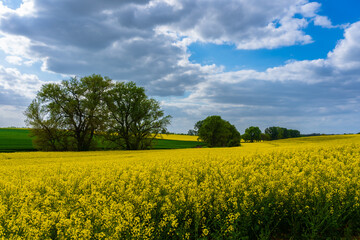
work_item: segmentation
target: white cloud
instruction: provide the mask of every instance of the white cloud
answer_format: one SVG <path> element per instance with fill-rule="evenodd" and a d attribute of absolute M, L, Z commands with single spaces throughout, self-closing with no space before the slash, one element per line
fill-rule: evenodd
<path fill-rule="evenodd" d="M 0 127 L 25 127 L 23 111 L 24 112 L 26 107 L 22 107 L 10 105 L 1 105 L 0 103 Z"/>
<path fill-rule="evenodd" d="M 30 66 L 35 62 L 44 60 L 45 59 L 40 57 L 35 53 L 31 51 L 31 40 L 25 37 L 7 34 L 0 31 L 0 48 L 4 53 L 8 55 L 5 59 L 8 62 L 15 65 L 20 65 L 24 64 L 28 66 Z"/>
<path fill-rule="evenodd" d="M 22 17 L 29 16 L 35 16 L 36 11 L 35 8 L 34 1 L 36 0 L 22 0 L 22 2 L 18 8 L 14 9 L 12 9 L 6 6 L 6 4 L 4 4 L 2 0 L 0 3 L 0 22 L 2 18 L 7 18 L 9 15 L 14 14 L 18 15 Z"/>
<path fill-rule="evenodd" d="M 316 26 L 320 26 L 326 28 L 333 28 L 336 26 L 333 26 L 330 19 L 326 16 L 322 16 L 317 14 L 321 7 L 321 4 L 317 2 L 311 2 L 301 6 L 301 8 L 300 13 L 305 17 L 312 19 L 313 19 L 315 27 Z"/>
<path fill-rule="evenodd" d="M 17 65 L 22 65 L 23 61 L 23 59 L 21 57 L 17 56 L 7 56 L 5 59 L 6 61 L 12 64 Z"/>
<path fill-rule="evenodd" d="M 225 72 L 209 75 L 204 82 L 200 83 L 188 97 L 181 100 L 176 99 L 165 103 L 167 109 L 177 115 L 181 116 L 185 115 L 194 122 L 204 118 L 209 115 L 219 114 L 225 118 L 234 122 L 239 127 L 244 129 L 251 125 L 258 125 L 263 128 L 273 125 L 279 125 L 298 128 L 309 133 L 314 129 L 325 131 L 326 128 L 341 129 L 338 133 L 351 132 L 351 129 L 356 129 L 354 122 L 359 122 L 359 117 L 360 98 L 358 92 L 360 88 L 360 42 L 356 40 L 360 38 L 360 21 L 347 27 L 344 35 L 344 39 L 340 41 L 333 51 L 328 54 L 328 58 L 315 60 L 293 61 L 281 66 L 267 69 L 266 71 L 244 70 L 233 72 Z M 349 125 L 336 126 L 339 117 Z"/>
<path fill-rule="evenodd" d="M 245 124 L 240 118 L 244 117 L 249 122 L 261 116 L 269 122 L 271 118 L 282 123 L 291 118 L 298 119 L 303 115 L 320 114 L 323 118 L 341 113 L 347 114 L 360 103 L 355 91 L 359 88 L 359 55 L 360 23 L 356 23 L 346 28 L 344 38 L 328 56 L 328 58 L 303 61 L 293 61 L 281 66 L 270 68 L 265 71 L 245 70 L 233 72 L 223 72 L 223 67 L 212 65 L 204 66 L 189 62 L 188 46 L 195 41 L 220 44 L 234 44 L 239 49 L 271 49 L 299 44 L 309 44 L 314 40 L 303 31 L 310 23 L 327 28 L 333 27 L 330 19 L 318 14 L 321 4 L 304 0 L 278 0 L 274 1 L 262 0 L 247 1 L 241 0 L 228 0 L 224 1 L 212 0 L 129 0 L 123 1 L 103 0 L 66 0 L 57 2 L 42 0 L 26 0 L 22 6 L 15 10 L 7 8 L 0 2 L 0 50 L 7 54 L 6 60 L 13 64 L 31 64 L 38 61 L 42 62 L 42 70 L 67 75 L 84 75 L 99 73 L 117 80 L 132 80 L 145 87 L 150 95 L 167 96 L 180 96 L 189 91 L 191 95 L 183 99 L 177 98 L 163 104 L 167 111 L 180 119 L 187 118 L 196 121 L 207 115 L 221 113 L 240 124 Z M 43 83 L 35 75 L 23 74 L 17 69 L 0 67 L 0 105 L 26 106 Z M 13 111 L 7 107 L 4 111 Z"/>
<path fill-rule="evenodd" d="M 38 79 L 37 75 L 29 74 L 23 74 L 18 70 L 14 68 L 6 68 L 0 65 L 0 97 L 4 98 L 4 93 L 8 96 L 19 99 L 20 97 L 22 102 L 27 102 L 31 99 L 35 97 L 36 93 L 44 82 Z M 10 98 L 8 103 L 10 106 L 11 100 L 10 102 Z M 16 103 L 19 104 L 19 102 Z"/>
<path fill-rule="evenodd" d="M 299 11 L 304 17 L 313 18 L 311 17 L 316 17 L 319 10 L 321 6 L 321 4 L 317 2 L 309 2 L 311 3 L 307 3 L 300 6 L 300 11 Z"/>
<path fill-rule="evenodd" d="M 55 4 L 44 0 L 27 0 L 17 9 L 1 13 L 0 31 L 0 49 L 9 55 L 20 57 L 29 65 L 37 61 L 43 61 L 43 70 L 68 75 L 86 75 L 94 73 L 101 73 L 119 80 L 133 80 L 148 88 L 152 94 L 165 95 L 179 95 L 201 81 L 203 73 L 214 66 L 202 66 L 190 63 L 188 59 L 187 46 L 194 41 L 213 42 L 218 44 L 233 43 L 240 49 L 275 48 L 297 44 L 307 44 L 312 42 L 311 37 L 302 31 L 316 14 L 319 4 L 305 0 L 288 1 L 284 0 L 271 1 L 263 0 L 250 1 L 234 0 L 219 1 L 215 0 L 182 0 L 161 0 L 113 1 L 109 0 L 100 2 L 94 0 L 60 1 Z M 303 14 L 301 18 L 293 17 L 297 14 Z M 9 60 L 15 63 L 14 58 L 10 56 Z"/>
<path fill-rule="evenodd" d="M 314 25 L 319 26 L 321 26 L 327 28 L 332 28 L 334 27 L 328 17 L 324 16 L 316 16 L 314 19 Z"/>
<path fill-rule="evenodd" d="M 182 5 L 181 11 L 173 11 L 174 19 L 168 23 L 163 25 L 162 31 L 166 30 L 190 39 L 192 41 L 209 42 L 217 44 L 232 43 L 236 45 L 238 49 L 258 49 L 265 48 L 270 49 L 299 44 L 307 44 L 312 42 L 311 36 L 308 35 L 303 31 L 311 21 L 316 21 L 316 24 L 325 27 L 332 27 L 330 21 L 327 17 L 318 15 L 321 4 L 304 0 L 292 1 L 267 1 L 263 0 L 247 1 L 229 0 L 219 2 L 220 1 L 181 1 Z M 146 9 L 146 13 L 151 12 L 158 12 L 159 6 L 153 6 L 153 9 Z M 181 14 L 187 16 L 180 19 L 176 19 L 176 15 Z M 143 17 L 144 13 L 140 11 L 138 15 Z M 142 19 L 133 19 L 139 21 Z"/>
<path fill-rule="evenodd" d="M 356 22 L 348 27 L 345 31 L 345 38 L 338 42 L 338 43 L 334 50 L 327 55 L 332 64 L 338 68 L 338 69 L 343 71 L 360 73 L 360 45 L 359 41 L 360 37 L 360 22 Z"/>

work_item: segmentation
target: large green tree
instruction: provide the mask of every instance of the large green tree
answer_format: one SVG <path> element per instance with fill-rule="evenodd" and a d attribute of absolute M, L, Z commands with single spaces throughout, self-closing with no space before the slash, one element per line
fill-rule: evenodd
<path fill-rule="evenodd" d="M 59 130 L 61 127 L 61 116 L 57 116 L 51 113 L 46 105 L 42 104 L 41 100 L 37 99 L 34 99 L 25 112 L 25 114 L 27 117 L 26 122 L 28 126 L 31 126 L 31 133 L 33 144 L 36 148 L 40 150 L 49 151 L 68 150 L 69 146 L 68 137 L 68 132 Z"/>
<path fill-rule="evenodd" d="M 104 99 L 111 86 L 111 80 L 96 74 L 79 79 L 75 77 L 68 80 L 64 80 L 59 84 L 51 83 L 43 85 L 37 96 L 26 110 L 27 123 L 32 127 L 32 133 L 35 137 L 35 145 L 42 150 L 71 150 L 84 151 L 92 149 L 96 144 L 94 138 L 96 131 L 103 131 L 105 128 L 105 124 L 108 116 Z"/>
<path fill-rule="evenodd" d="M 279 131 L 280 128 L 278 127 L 272 126 L 274 127 L 269 127 L 265 129 L 265 134 L 267 134 L 270 138 L 270 140 L 274 140 L 278 139 Z"/>
<path fill-rule="evenodd" d="M 251 126 L 245 130 L 245 134 L 243 134 L 242 138 L 246 141 L 252 142 L 256 141 L 260 141 L 261 139 L 261 131 L 259 127 Z"/>
<path fill-rule="evenodd" d="M 164 116 L 164 111 L 161 110 L 159 102 L 154 99 L 148 98 L 145 93 L 145 89 L 141 87 L 137 87 L 134 82 L 117 82 L 107 96 L 106 101 L 110 119 L 106 136 L 106 138 L 122 148 L 130 150 L 145 149 L 149 148 L 157 135 L 162 132 L 166 132 L 166 127 L 170 122 L 171 116 Z"/>
<path fill-rule="evenodd" d="M 240 146 L 240 141 L 241 137 L 235 126 L 230 124 L 228 121 L 224 120 L 219 116 L 210 116 L 203 120 L 200 127 L 198 131 L 199 138 L 205 142 L 209 147 L 227 147 Z"/>
<path fill-rule="evenodd" d="M 31 127 L 35 145 L 39 150 L 71 150 L 84 151 L 96 148 L 100 139 L 95 136 L 102 136 L 116 146 L 126 149 L 147 149 L 159 132 L 166 132 L 166 127 L 170 122 L 170 116 L 164 116 L 164 112 L 160 108 L 159 102 L 146 96 L 144 88 L 138 87 L 132 82 L 114 82 L 109 78 L 98 75 L 91 75 L 80 79 L 74 78 L 62 81 L 60 84 L 50 83 L 43 86 L 25 112 L 27 124 Z"/>

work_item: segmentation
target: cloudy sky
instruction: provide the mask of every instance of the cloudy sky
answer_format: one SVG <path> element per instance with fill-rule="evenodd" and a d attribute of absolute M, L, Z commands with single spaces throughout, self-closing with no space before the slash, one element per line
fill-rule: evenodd
<path fill-rule="evenodd" d="M 320 1 L 294 0 L 101 0 L 0 0 L 0 127 L 15 126 L 25 126 L 23 113 L 42 84 L 67 79 L 71 76 L 83 76 L 95 73 L 120 81 L 131 80 L 144 87 L 148 95 L 161 101 L 163 109 L 173 117 L 169 130 L 173 132 L 186 132 L 193 127 L 194 123 L 210 115 L 218 115 L 234 124 L 242 134 L 248 126 L 258 126 L 263 130 L 271 125 L 297 129 L 304 133 L 360 133 L 360 2 L 356 0 L 324 0 Z"/>

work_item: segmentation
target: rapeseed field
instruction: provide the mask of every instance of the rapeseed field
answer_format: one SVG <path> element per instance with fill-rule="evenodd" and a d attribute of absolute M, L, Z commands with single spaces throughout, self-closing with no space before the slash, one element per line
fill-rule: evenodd
<path fill-rule="evenodd" d="M 160 134 L 155 138 L 160 139 L 170 140 L 185 141 L 198 141 L 198 136 L 185 135 L 171 134 Z"/>
<path fill-rule="evenodd" d="M 344 135 L 302 138 L 256 143 L 244 143 L 239 148 L 211 148 L 168 150 L 84 152 L 56 152 L 0 153 L 0 238 L 7 239 L 291 239 L 334 239 L 359 237 L 360 226 L 360 135 Z"/>

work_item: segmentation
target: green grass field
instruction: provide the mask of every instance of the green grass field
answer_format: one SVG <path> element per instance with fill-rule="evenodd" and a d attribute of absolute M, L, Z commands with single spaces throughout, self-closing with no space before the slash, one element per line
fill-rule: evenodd
<path fill-rule="evenodd" d="M 201 142 L 193 141 L 184 141 L 172 140 L 160 139 L 156 139 L 154 149 L 173 149 L 192 148 L 205 146 L 205 143 Z"/>
<path fill-rule="evenodd" d="M 34 151 L 35 149 L 33 148 L 32 141 L 29 135 L 30 130 L 26 129 L 1 128 L 3 129 L 0 129 L 0 152 L 4 152 L 25 151 Z"/>
<path fill-rule="evenodd" d="M 33 151 L 37 150 L 33 147 L 31 138 L 29 135 L 30 131 L 27 129 L 5 128 L 0 128 L 0 152 L 6 152 L 29 151 Z M 156 139 L 155 142 L 154 149 L 173 149 L 192 148 L 202 146 L 204 146 L 204 143 L 195 141 L 182 141 L 174 140 L 160 139 Z"/>

